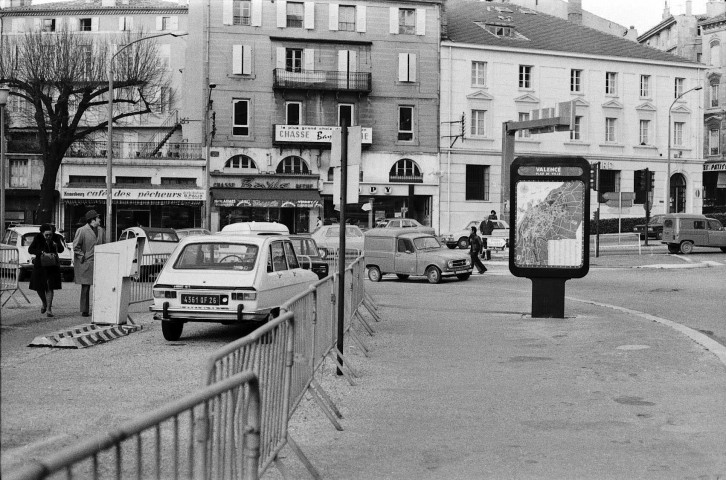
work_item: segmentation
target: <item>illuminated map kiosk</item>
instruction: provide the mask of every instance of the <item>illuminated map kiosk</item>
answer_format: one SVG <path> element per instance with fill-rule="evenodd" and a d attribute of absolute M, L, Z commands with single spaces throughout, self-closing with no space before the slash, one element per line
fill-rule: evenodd
<path fill-rule="evenodd" d="M 589 270 L 589 215 L 590 209 L 589 162 L 581 157 L 518 157 L 513 161 L 510 171 L 510 237 L 509 268 L 512 274 L 519 277 L 526 277 L 532 279 L 532 317 L 545 318 L 564 318 L 565 283 L 568 279 L 585 277 Z"/>

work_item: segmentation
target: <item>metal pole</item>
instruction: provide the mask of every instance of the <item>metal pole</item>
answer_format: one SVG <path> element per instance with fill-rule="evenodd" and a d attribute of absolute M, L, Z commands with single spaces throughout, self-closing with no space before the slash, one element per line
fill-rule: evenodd
<path fill-rule="evenodd" d="M 5 186 L 6 178 L 5 171 L 6 173 L 5 148 L 5 104 L 0 102 L 0 240 L 4 239 L 5 225 L 5 200 L 6 188 Z"/>
<path fill-rule="evenodd" d="M 105 224 L 106 230 L 106 243 L 114 242 L 114 237 L 111 226 L 112 226 L 112 160 L 113 156 L 112 151 L 113 119 L 113 63 L 115 56 L 122 50 L 120 50 L 110 57 L 107 67 L 108 87 L 108 105 L 107 118 L 108 122 L 107 131 L 107 149 L 106 153 L 107 157 L 106 185 L 107 189 L 106 202 L 106 220 Z"/>
<path fill-rule="evenodd" d="M 685 91 L 676 97 L 668 109 L 668 127 L 667 163 L 666 186 L 665 198 L 666 204 L 665 213 L 671 213 L 671 186 L 670 188 L 671 180 L 671 131 L 672 127 L 671 122 L 671 113 L 672 108 L 679 99 L 689 92 L 694 91 L 701 90 L 702 86 L 697 86 Z"/>
<path fill-rule="evenodd" d="M 346 218 L 345 209 L 347 201 L 347 193 L 348 129 L 347 122 L 344 122 L 342 127 L 341 136 L 341 149 L 340 214 L 340 223 L 338 259 L 338 289 L 337 298 L 338 302 L 337 340 L 337 348 L 341 356 L 339 360 L 341 365 L 343 364 L 344 335 L 345 305 L 345 276 L 346 262 L 345 258 L 346 244 L 345 240 L 346 226 Z M 341 369 L 337 367 L 337 375 L 343 375 Z"/>

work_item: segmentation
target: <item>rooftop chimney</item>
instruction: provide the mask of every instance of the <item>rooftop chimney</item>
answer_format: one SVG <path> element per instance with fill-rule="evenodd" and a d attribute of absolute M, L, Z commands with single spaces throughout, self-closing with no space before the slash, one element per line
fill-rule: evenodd
<path fill-rule="evenodd" d="M 692 14 L 692 0 L 686 0 L 686 15 L 691 16 Z"/>
<path fill-rule="evenodd" d="M 668 3 L 666 0 L 662 16 L 662 20 L 664 20 L 668 19 L 671 15 Z"/>
<path fill-rule="evenodd" d="M 567 4 L 568 17 L 568 21 L 573 23 L 582 24 L 582 0 L 569 0 Z"/>

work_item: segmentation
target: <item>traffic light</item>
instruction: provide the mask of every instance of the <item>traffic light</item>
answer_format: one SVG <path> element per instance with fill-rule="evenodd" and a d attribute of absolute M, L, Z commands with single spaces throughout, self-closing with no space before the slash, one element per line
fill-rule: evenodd
<path fill-rule="evenodd" d="M 598 191 L 599 189 L 600 162 L 596 162 L 596 163 L 591 165 L 590 170 L 590 186 L 591 190 Z"/>
<path fill-rule="evenodd" d="M 646 191 L 646 170 L 637 170 L 634 172 L 635 178 L 635 191 Z"/>
<path fill-rule="evenodd" d="M 654 172 L 649 170 L 650 169 L 646 169 L 646 192 L 650 192 L 654 190 L 654 177 L 655 173 Z"/>

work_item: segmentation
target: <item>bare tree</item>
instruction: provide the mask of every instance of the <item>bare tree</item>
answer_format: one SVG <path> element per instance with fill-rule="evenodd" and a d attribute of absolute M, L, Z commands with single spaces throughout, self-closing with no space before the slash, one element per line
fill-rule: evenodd
<path fill-rule="evenodd" d="M 51 222 L 54 206 L 54 193 L 57 175 L 65 153 L 72 144 L 107 128 L 108 79 L 107 74 L 108 61 L 120 47 L 145 36 L 143 31 L 127 32 L 121 35 L 101 37 L 93 36 L 77 31 L 61 30 L 53 33 L 36 31 L 19 34 L 5 34 L 0 37 L 0 83 L 6 83 L 11 89 L 10 95 L 22 98 L 27 104 L 26 117 L 20 121 L 36 129 L 44 165 L 38 222 Z M 135 43 L 122 51 L 114 59 L 114 102 L 113 121 L 149 113 L 170 99 L 162 97 L 162 88 L 170 92 L 170 77 L 158 53 L 156 43 L 152 40 Z"/>

